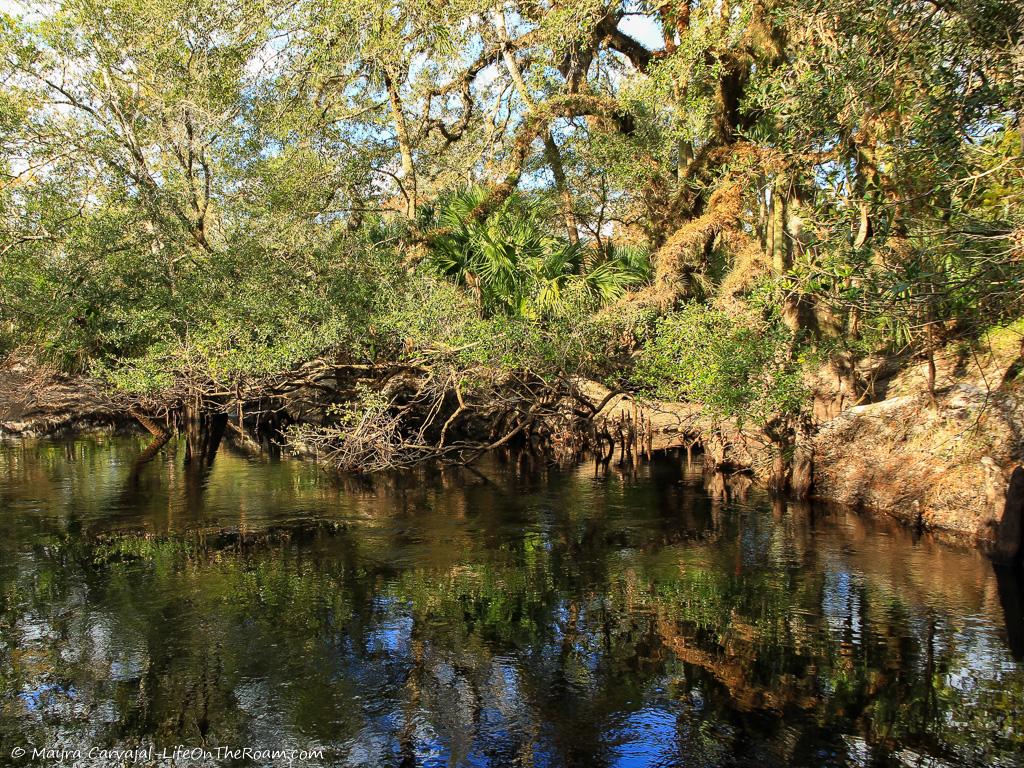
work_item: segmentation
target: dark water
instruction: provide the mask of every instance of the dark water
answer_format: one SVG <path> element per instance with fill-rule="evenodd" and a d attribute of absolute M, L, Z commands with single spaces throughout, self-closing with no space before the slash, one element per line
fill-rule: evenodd
<path fill-rule="evenodd" d="M 64 443 L 17 443 L 0 446 L 0 765 L 58 764 L 11 754 L 19 748 L 67 749 L 63 764 L 120 765 L 90 749 L 143 749 L 138 765 L 289 764 L 284 758 L 215 757 L 217 747 L 322 751 L 322 757 L 296 756 L 292 765 L 653 766 L 1024 765 L 1024 673 L 1020 575 L 996 572 L 982 557 L 841 511 L 777 504 L 753 492 L 744 500 L 712 501 L 695 473 L 668 459 L 639 467 L 635 477 L 594 478 L 592 467 L 530 470 L 493 461 L 473 471 L 424 472 L 370 483 L 329 479 L 307 463 L 254 460 L 223 452 L 208 471 L 186 470 L 173 450 L 137 467 L 142 441 L 108 438 Z M 207 756 L 173 758 L 177 746 L 211 750 Z"/>

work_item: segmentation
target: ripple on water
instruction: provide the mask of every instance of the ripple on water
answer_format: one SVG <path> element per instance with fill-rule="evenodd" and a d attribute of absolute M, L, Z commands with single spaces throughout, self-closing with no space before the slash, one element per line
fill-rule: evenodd
<path fill-rule="evenodd" d="M 218 744 L 267 748 L 323 746 L 328 756 L 310 765 L 624 766 L 817 765 L 1020 765 L 1024 747 L 1024 667 L 1010 640 L 1020 636 L 1020 580 L 994 571 L 982 558 L 846 510 L 774 502 L 752 490 L 745 499 L 713 499 L 704 493 L 700 474 L 665 458 L 632 471 L 594 479 L 592 466 L 527 472 L 492 460 L 471 471 L 426 469 L 388 478 L 334 478 L 303 462 L 256 461 L 223 451 L 206 472 L 186 470 L 173 450 L 139 467 L 140 440 L 115 438 L 99 441 L 7 443 L 0 454 L 0 743 Z"/>

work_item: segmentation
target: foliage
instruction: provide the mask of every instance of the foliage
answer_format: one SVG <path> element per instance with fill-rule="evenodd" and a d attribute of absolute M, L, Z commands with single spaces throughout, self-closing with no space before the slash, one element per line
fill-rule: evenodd
<path fill-rule="evenodd" d="M 543 4 L 462 0 L 441 4 L 352 0 L 275 4 L 252 0 L 63 0 L 0 19 L 0 347 L 24 346 L 69 370 L 99 372 L 117 387 L 158 399 L 172 392 L 251 401 L 303 378 L 311 367 L 356 366 L 383 372 L 409 362 L 447 382 L 564 382 L 578 376 L 704 403 L 722 414 L 764 422 L 799 411 L 801 357 L 903 352 L 934 354 L 935 344 L 1018 319 L 1024 295 L 1024 176 L 1019 52 L 1024 16 L 1013 3 L 924 4 L 902 0 L 739 0 L 642 4 L 610 0 L 556 0 Z M 786 290 L 758 293 L 767 277 Z M 643 341 L 636 373 L 630 356 Z"/>
<path fill-rule="evenodd" d="M 571 311 L 573 306 L 591 307 L 620 298 L 627 290 L 638 286 L 650 278 L 650 258 L 643 249 L 611 245 L 603 250 L 570 243 L 551 234 L 545 222 L 550 216 L 541 198 L 515 195 L 506 200 L 499 209 L 483 219 L 474 218 L 473 211 L 485 201 L 488 192 L 478 186 L 441 198 L 433 223 L 439 233 L 431 239 L 427 267 L 469 289 L 482 313 L 488 315 L 498 312 L 532 318 L 546 318 Z"/>
<path fill-rule="evenodd" d="M 659 319 L 652 337 L 642 346 L 635 372 L 636 381 L 653 397 L 701 403 L 720 416 L 744 421 L 750 419 L 762 425 L 778 415 L 793 415 L 799 412 L 807 399 L 799 369 L 789 353 L 794 338 L 776 317 L 768 320 L 750 315 L 736 317 L 709 306 L 690 303 Z"/>

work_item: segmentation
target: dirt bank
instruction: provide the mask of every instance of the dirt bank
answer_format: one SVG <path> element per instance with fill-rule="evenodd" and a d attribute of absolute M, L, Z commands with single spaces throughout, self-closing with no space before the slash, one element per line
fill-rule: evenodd
<path fill-rule="evenodd" d="M 1020 396 L 980 391 L 961 383 L 939 396 L 934 407 L 926 396 L 904 396 L 851 408 L 824 425 L 814 438 L 815 496 L 892 515 L 907 524 L 974 541 L 995 550 L 1003 523 L 1014 526 L 1007 494 L 1022 461 L 1021 426 L 1024 413 Z M 1009 546 L 1014 536 L 1009 530 L 1005 534 Z"/>
<path fill-rule="evenodd" d="M 813 465 L 813 496 L 892 517 L 906 524 L 979 545 L 1001 560 L 1014 557 L 1024 544 L 1021 504 L 1024 494 L 1024 369 L 1019 331 L 992 335 L 983 354 L 951 347 L 937 358 L 936 399 L 929 397 L 922 364 L 886 365 L 895 373 L 878 375 L 885 365 L 863 370 L 860 377 L 871 384 L 859 401 L 846 400 L 838 414 L 816 407 L 817 419 L 795 450 Z M 580 394 L 602 408 L 594 420 L 614 435 L 640 431 L 636 444 L 640 452 L 700 446 L 710 466 L 768 481 L 777 452 L 766 436 L 708 420 L 694 404 L 637 402 L 590 382 L 579 382 Z M 97 381 L 63 376 L 48 368 L 8 359 L 0 376 L 0 435 L 38 436 L 85 429 L 138 426 L 135 420 L 105 397 Z"/>
<path fill-rule="evenodd" d="M 928 393 L 926 362 L 917 360 L 864 360 L 857 369 L 825 370 L 812 385 L 815 390 L 814 418 L 796 446 L 793 456 L 813 468 L 813 497 L 870 512 L 887 514 L 910 526 L 930 530 L 952 540 L 979 545 L 998 559 L 1011 559 L 1024 549 L 1024 522 L 1020 508 L 1024 499 L 1024 327 L 995 330 L 973 346 L 949 345 L 936 356 L 935 398 Z M 695 406 L 677 403 L 644 403 L 639 410 L 629 398 L 617 397 L 608 402 L 600 415 L 613 423 L 631 418 L 651 426 L 653 450 L 699 444 L 705 451 L 707 464 L 730 471 L 746 471 L 764 483 L 771 475 L 774 449 L 766 435 L 710 421 Z M 590 384 L 587 395 L 600 402 L 607 391 Z"/>
<path fill-rule="evenodd" d="M 1006 329 L 985 339 L 980 351 L 951 347 L 938 356 L 935 401 L 927 392 L 925 365 L 912 365 L 875 385 L 885 399 L 848 408 L 834 418 L 820 424 L 813 439 L 816 496 L 891 515 L 905 523 L 978 544 L 1002 559 L 1015 555 L 1021 546 L 1020 505 L 1024 482 L 1024 381 L 1021 376 L 1021 334 Z"/>
<path fill-rule="evenodd" d="M 38 365 L 29 358 L 12 357 L 0 362 L 0 435 L 44 436 L 89 429 L 121 427 L 133 422 L 126 414 L 114 407 L 104 395 L 98 383 L 85 377 L 71 377 L 60 374 L 50 367 Z"/>

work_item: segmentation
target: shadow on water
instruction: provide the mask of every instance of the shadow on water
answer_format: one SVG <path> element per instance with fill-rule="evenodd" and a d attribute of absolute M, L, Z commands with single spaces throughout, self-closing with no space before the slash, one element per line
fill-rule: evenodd
<path fill-rule="evenodd" d="M 998 588 L 999 598 L 1004 617 L 1008 645 L 1014 658 L 1019 661 L 1024 661 L 1024 568 L 1020 562 L 1010 565 L 993 565 Z"/>
<path fill-rule="evenodd" d="M 797 765 L 1020 765 L 1024 747 L 1021 573 L 994 568 L 982 557 L 844 510 L 765 497 L 742 475 L 703 476 L 700 467 L 671 457 L 607 467 L 553 466 L 509 453 L 470 469 L 429 467 L 371 478 L 329 477 L 308 463 L 255 459 L 227 450 L 189 452 L 173 440 L 155 456 L 140 440 L 103 438 L 62 443 L 19 443 L 0 448 L 0 755 L 24 743 L 68 748 L 187 745 L 326 750 L 306 765 L 642 766 Z"/>

